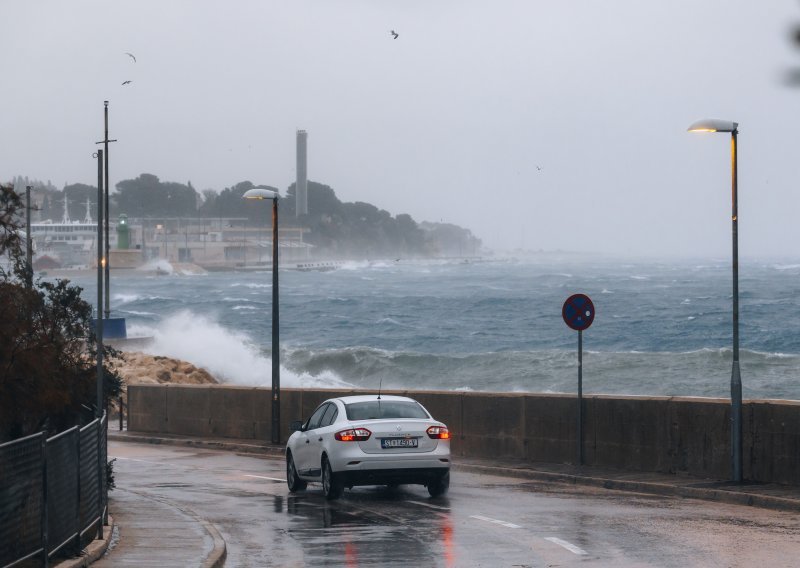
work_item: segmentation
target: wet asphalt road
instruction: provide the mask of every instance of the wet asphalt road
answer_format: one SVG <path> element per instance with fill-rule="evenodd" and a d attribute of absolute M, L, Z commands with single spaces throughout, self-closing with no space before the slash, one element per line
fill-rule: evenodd
<path fill-rule="evenodd" d="M 454 470 L 449 494 L 433 500 L 422 486 L 406 486 L 393 490 L 375 486 L 347 490 L 339 501 L 327 502 L 318 485 L 311 484 L 305 492 L 290 495 L 286 486 L 283 461 L 209 450 L 110 442 L 109 456 L 118 458 L 114 470 L 119 488 L 174 504 L 213 524 L 227 543 L 227 566 L 429 566 L 464 567 L 648 566 L 669 567 L 702 566 L 797 566 L 800 558 L 800 518 L 797 514 L 693 500 L 660 497 L 465 473 Z M 125 526 L 119 528 L 124 542 Z M 202 538 L 196 546 L 202 551 Z"/>

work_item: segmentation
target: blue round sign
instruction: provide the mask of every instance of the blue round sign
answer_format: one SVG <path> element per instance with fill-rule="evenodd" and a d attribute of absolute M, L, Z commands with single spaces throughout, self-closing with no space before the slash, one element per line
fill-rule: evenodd
<path fill-rule="evenodd" d="M 562 310 L 562 316 L 567 326 L 574 330 L 581 331 L 590 327 L 595 316 L 595 309 L 593 303 L 589 297 L 583 294 L 574 294 L 567 299 L 564 304 Z"/>

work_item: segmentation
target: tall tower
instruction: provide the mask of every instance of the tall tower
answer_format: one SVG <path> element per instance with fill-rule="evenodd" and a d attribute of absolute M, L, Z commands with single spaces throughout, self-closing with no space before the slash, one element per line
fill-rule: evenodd
<path fill-rule="evenodd" d="M 297 130 L 297 140 L 296 161 L 297 159 L 296 172 L 297 176 L 296 183 L 296 214 L 298 217 L 308 213 L 307 182 L 307 132 L 304 130 Z"/>

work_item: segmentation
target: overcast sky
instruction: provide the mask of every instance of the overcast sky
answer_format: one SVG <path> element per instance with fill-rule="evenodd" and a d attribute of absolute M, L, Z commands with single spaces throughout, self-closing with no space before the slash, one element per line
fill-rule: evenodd
<path fill-rule="evenodd" d="M 409 213 L 417 220 L 448 221 L 470 228 L 492 248 L 560 249 L 654 256 L 730 256 L 730 136 L 687 134 L 689 123 L 710 116 L 739 122 L 740 251 L 743 257 L 798 256 L 800 88 L 786 88 L 782 76 L 800 63 L 790 32 L 800 24 L 798 0 L 608 0 L 446 0 L 62 1 L 0 0 L 0 181 L 19 175 L 63 183 L 96 183 L 95 142 L 103 138 L 103 100 L 110 100 L 111 174 L 111 184 L 148 172 L 164 181 L 191 182 L 197 190 L 222 188 L 244 180 L 286 189 L 295 177 L 295 131 L 308 130 L 309 179 L 330 185 L 342 201 L 368 201 L 395 214 Z"/>

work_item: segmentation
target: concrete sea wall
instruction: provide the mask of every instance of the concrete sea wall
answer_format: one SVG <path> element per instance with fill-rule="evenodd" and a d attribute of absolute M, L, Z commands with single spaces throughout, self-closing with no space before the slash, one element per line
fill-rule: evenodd
<path fill-rule="evenodd" d="M 730 401 L 722 399 L 605 396 L 584 396 L 584 464 L 642 471 L 681 473 L 722 480 L 730 477 Z M 451 448 L 455 456 L 486 458 L 496 457 L 547 463 L 576 463 L 577 404 L 575 395 L 417 391 L 386 391 L 386 394 L 404 394 L 419 400 L 436 418 L 446 423 L 453 433 Z M 129 405 L 128 429 L 143 432 L 269 440 L 271 417 L 270 389 L 213 385 L 132 385 L 128 387 Z M 800 485 L 800 402 L 755 400 L 743 404 L 744 475 L 747 480 Z M 281 404 L 281 432 L 284 440 L 289 436 L 288 422 L 307 418 L 319 403 L 330 397 L 357 393 L 342 390 L 282 389 Z"/>

